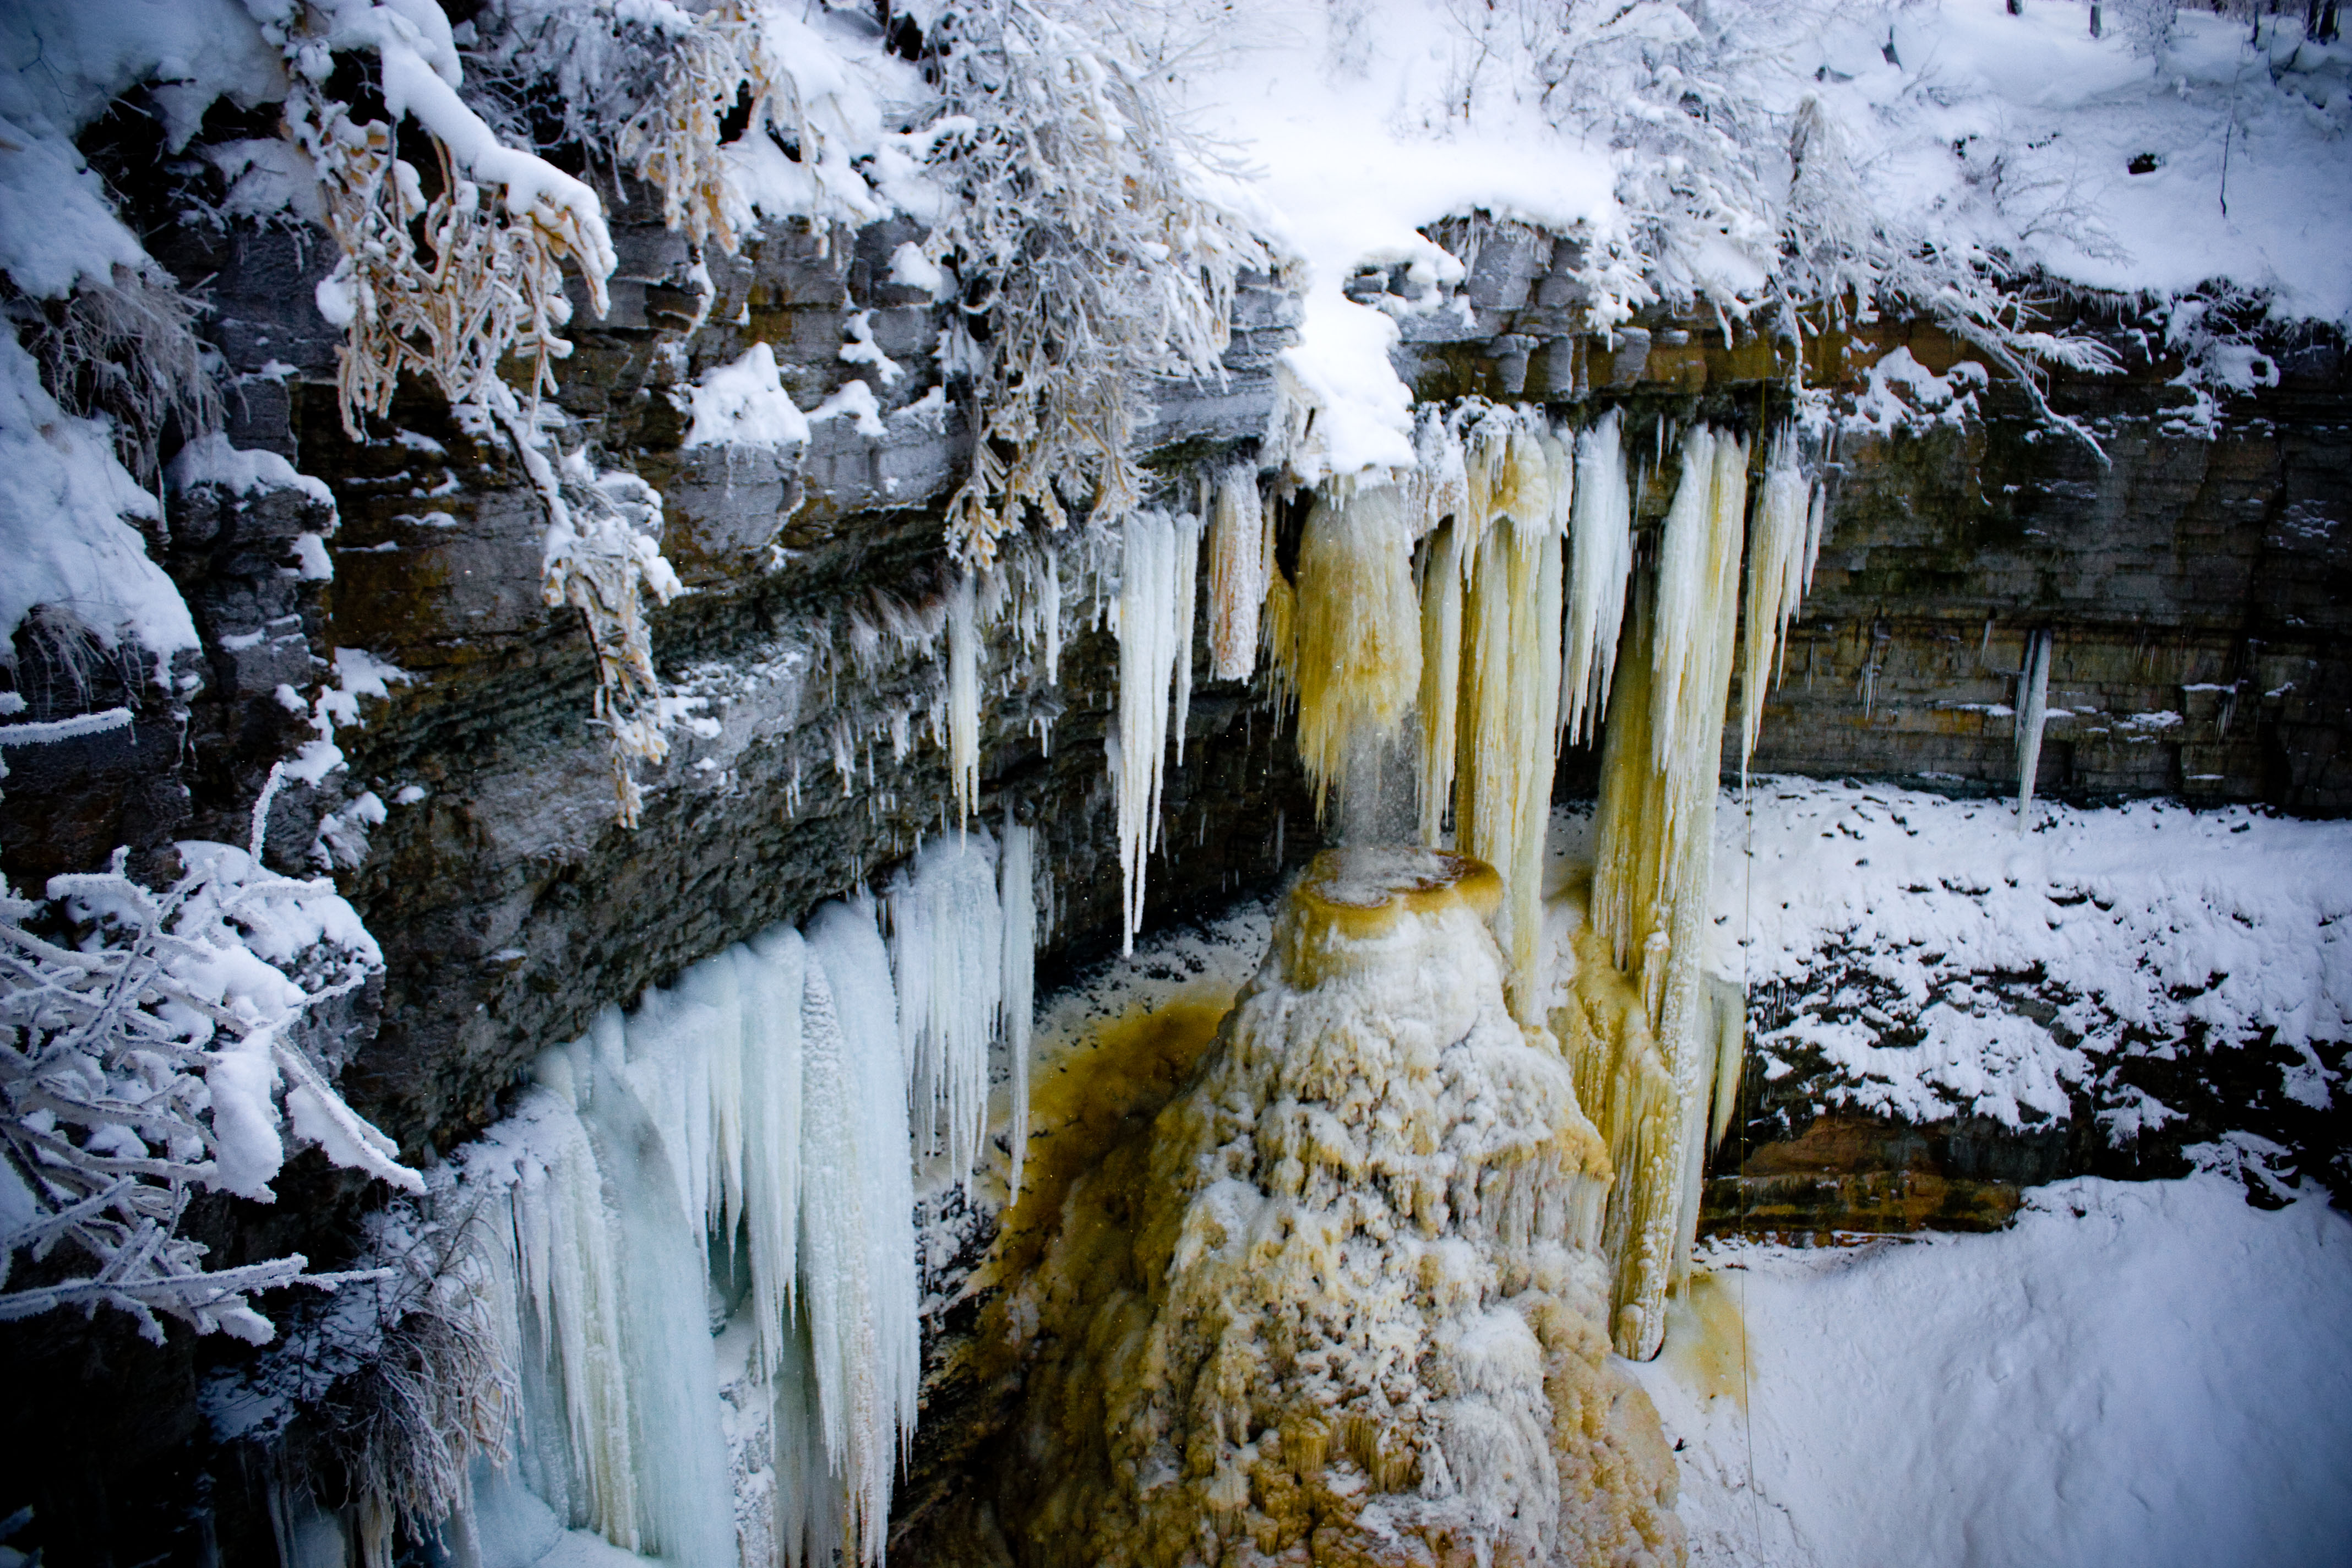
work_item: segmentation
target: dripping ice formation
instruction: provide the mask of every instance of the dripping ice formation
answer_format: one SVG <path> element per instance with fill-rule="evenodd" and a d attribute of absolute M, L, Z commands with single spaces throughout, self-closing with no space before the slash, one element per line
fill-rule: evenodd
<path fill-rule="evenodd" d="M 2018 771 L 2017 814 L 2021 826 L 2026 822 L 2031 810 L 2047 718 L 2047 689 L 2053 639 L 2048 631 L 2028 633 L 2019 679 L 2019 700 L 2016 707 Z"/>
<path fill-rule="evenodd" d="M 1013 1158 L 1025 1142 L 1025 1070 L 1034 987 L 1034 830 L 1008 823 L 1002 845 L 978 830 L 936 840 L 890 885 L 887 944 L 871 899 L 828 903 L 799 932 L 782 925 L 693 966 L 628 1015 L 608 1008 L 583 1039 L 545 1053 L 514 1114 L 462 1153 L 458 1195 L 487 1221 L 494 1313 L 524 1394 L 512 1473 L 481 1478 L 483 1510 L 532 1509 L 683 1568 L 882 1559 L 894 1478 L 913 1434 L 920 1369 L 913 1153 L 943 1148 L 950 1179 L 968 1182 L 986 1130 L 989 1047 L 1001 1036 L 1010 1057 Z M 472 1518 L 454 1521 L 459 1539 L 476 1538 Z"/>
<path fill-rule="evenodd" d="M 1108 1201 L 1090 1184 L 1141 1194 L 1130 1258 L 1087 1250 L 1085 1225 L 1019 1290 L 1043 1330 L 1033 1379 L 1058 1394 L 1032 1404 L 1025 1491 L 1006 1521 L 1032 1562 L 1088 1565 L 1309 1560 L 1319 1562 L 1640 1563 L 1680 1560 L 1681 1530 L 1669 1507 L 1675 1468 L 1648 1403 L 1606 1360 L 1607 1271 L 1597 1252 L 1607 1161 L 1559 1056 L 1513 1019 L 1504 1001 L 1502 956 L 1485 923 L 1502 890 L 1492 868 L 1444 851 L 1376 847 L 1326 850 L 1285 900 L 1268 952 L 1189 1088 L 1155 1122 L 1140 1170 L 1082 1178 L 1065 1212 Z M 1098 1425 L 1063 1412 L 1100 1409 Z"/>

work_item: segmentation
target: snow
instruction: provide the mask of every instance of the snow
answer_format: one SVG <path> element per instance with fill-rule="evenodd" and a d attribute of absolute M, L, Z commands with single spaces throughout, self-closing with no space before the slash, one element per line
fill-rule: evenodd
<path fill-rule="evenodd" d="M 2270 295 L 2277 317 L 2352 323 L 2352 205 L 2322 196 L 2352 184 L 2352 47 L 2303 40 L 2298 18 L 2271 16 L 2255 48 L 2242 22 L 2186 10 L 2153 49 L 2119 24 L 2095 41 L 2079 4 L 2031 0 L 2021 17 L 1984 3 L 1748 0 L 1694 8 L 1652 0 L 1567 26 L 1519 6 L 1461 7 L 1433 0 L 1373 0 L 1339 8 L 1278 3 L 1224 18 L 1181 78 L 1192 106 L 1257 178 L 1232 196 L 1297 259 L 1306 293 L 1299 341 L 1279 363 L 1293 437 L 1313 408 L 1312 438 L 1282 450 L 1301 480 L 1411 464 L 1411 403 L 1388 360 L 1398 321 L 1342 292 L 1359 268 L 1410 266 L 1412 303 L 1382 301 L 1397 316 L 1437 307 L 1465 265 L 1418 231 L 1438 218 L 1477 211 L 1588 235 L 1601 322 L 1658 297 L 1687 305 L 1696 293 L 1737 317 L 1768 292 L 1790 193 L 1786 129 L 1809 101 L 1851 163 L 1853 192 L 1874 224 L 1961 255 L 2000 253 L 2079 286 L 2175 298 L 2218 279 Z M 1663 129 L 1692 61 L 1691 90 L 1724 91 L 1727 144 Z M 1960 389 L 1900 364 L 1881 364 L 1948 411 Z M 1893 416 L 1898 383 L 1880 376 L 1874 418 Z M 1659 210 L 1651 181 L 1672 174 L 1677 208 Z M 1660 253 L 1621 252 L 1663 222 Z M 2194 303 L 2178 322 L 2195 340 Z"/>
<path fill-rule="evenodd" d="M 37 365 L 10 332 L 0 332 L 0 555 L 10 566 L 0 577 L 0 639 L 9 638 L 36 606 L 49 605 L 68 612 L 108 647 L 132 641 L 152 656 L 156 679 L 163 679 L 171 654 L 200 646 L 189 610 L 171 580 L 148 555 L 141 533 L 127 521 L 160 519 L 157 499 L 139 487 L 115 456 L 107 425 L 64 413 L 41 384 Z"/>
<path fill-rule="evenodd" d="M 1339 10 L 1295 3 L 1260 5 L 1220 20 L 1218 68 L 1185 73 L 1196 111 L 1258 176 L 1236 199 L 1303 268 L 1304 311 L 1299 341 L 1279 361 L 1286 395 L 1317 409 L 1311 448 L 1286 454 L 1303 482 L 1376 467 L 1410 468 L 1413 459 L 1411 395 L 1388 362 L 1399 328 L 1379 310 L 1347 300 L 1342 289 L 1362 262 L 1410 265 L 1429 287 L 1461 277 L 1464 263 L 1417 232 L 1422 225 L 1475 207 L 1565 229 L 1581 221 L 1606 222 L 1611 205 L 1607 156 L 1551 133 L 1534 112 L 1507 108 L 1450 133 L 1424 119 L 1424 105 L 1441 97 L 1461 39 L 1435 0 L 1394 0 Z"/>
<path fill-rule="evenodd" d="M 2040 804 L 2023 833 L 2010 802 L 1954 800 L 1906 790 L 1774 777 L 1755 781 L 1752 816 L 1729 796 L 1717 815 L 1711 969 L 1754 990 L 1853 966 L 1929 1026 L 1919 1047 L 1880 1044 L 1880 1029 L 1849 1017 L 1838 996 L 1808 987 L 1797 1019 L 1753 1044 L 1769 1064 L 1794 1045 L 1818 1047 L 1847 1082 L 1824 1091 L 1832 1100 L 1919 1121 L 1975 1112 L 2020 1127 L 2029 1113 L 2065 1115 L 2062 1085 L 2080 1081 L 2133 1030 L 2175 1041 L 2195 1022 L 2217 1046 L 2251 1042 L 2271 1030 L 2285 1045 L 2352 1037 L 2352 944 L 2342 936 L 2352 910 L 2352 824 L 2288 819 L 2239 807 L 2201 813 L 2162 801 L 2095 811 Z M 1983 977 L 2039 971 L 2077 1047 L 2015 1012 Z"/>
<path fill-rule="evenodd" d="M 693 423 L 683 445 L 689 447 L 711 445 L 776 447 L 807 443 L 809 422 L 782 385 L 782 374 L 770 344 L 761 342 L 731 363 L 706 371 L 688 395 Z"/>
<path fill-rule="evenodd" d="M 267 449 L 235 449 L 225 435 L 215 432 L 200 436 L 185 443 L 163 471 L 167 485 L 181 491 L 202 485 L 216 486 L 237 497 L 282 489 L 295 489 L 332 513 L 336 506 L 331 492 L 322 480 L 299 473 L 284 457 Z"/>
<path fill-rule="evenodd" d="M 2352 1495 L 2342 1485 L 2352 1441 L 2352 1228 L 2316 1194 L 2269 1213 L 2250 1207 L 2234 1180 L 2205 1174 L 2175 1183 L 2116 1184 L 2084 1178 L 2039 1189 L 2010 1232 L 1819 1251 L 1735 1244 L 1711 1248 L 1691 1307 L 1677 1308 L 1664 1357 L 1632 1370 L 1655 1400 L 1669 1436 L 1685 1440 L 1679 1512 L 1690 1532 L 1694 1565 L 1769 1562 L 1784 1568 L 2048 1562 L 2095 1565 L 2336 1564 L 2352 1532 Z"/>

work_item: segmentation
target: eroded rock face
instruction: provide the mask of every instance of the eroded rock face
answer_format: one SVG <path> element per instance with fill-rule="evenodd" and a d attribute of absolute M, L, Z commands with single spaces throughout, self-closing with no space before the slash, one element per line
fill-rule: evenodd
<path fill-rule="evenodd" d="M 1072 1189 L 1059 1236 L 1037 1270 L 1013 1287 L 1012 1321 L 1028 1324 L 1032 1362 L 1017 1454 L 1001 1468 L 999 1514 L 1018 1560 L 1030 1563 L 1648 1563 L 1683 1561 L 1673 1466 L 1644 1396 L 1608 1371 L 1606 1271 L 1596 1250 L 1608 1163 L 1554 1041 L 1511 1020 L 1503 998 L 1501 960 L 1486 924 L 1501 884 L 1483 863 L 1435 851 L 1352 848 L 1323 852 L 1285 901 L 1266 963 L 1226 1019 L 1193 1081 L 1125 1158 L 1146 1173 L 1139 1188 L 1121 1182 L 1118 1158 Z M 1098 1211 L 1126 1187 L 1131 1230 Z"/>

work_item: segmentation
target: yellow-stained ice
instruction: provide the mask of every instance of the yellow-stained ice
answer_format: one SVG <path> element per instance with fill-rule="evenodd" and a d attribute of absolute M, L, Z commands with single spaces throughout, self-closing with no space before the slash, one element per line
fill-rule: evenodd
<path fill-rule="evenodd" d="M 1721 1000 L 1706 984 L 1702 966 L 1715 805 L 1735 634 L 1747 460 L 1745 443 L 1700 426 L 1684 437 L 1682 476 L 1661 537 L 1656 578 L 1635 594 L 1632 647 L 1651 652 L 1628 658 L 1620 671 L 1604 741 L 1591 915 L 1564 1036 L 1619 1175 L 1610 1202 L 1604 1245 L 1615 1268 L 1612 1332 L 1619 1352 L 1641 1360 L 1655 1354 L 1664 1332 L 1666 1291 L 1684 1268 L 1696 1224 L 1708 1105 L 1723 1078 Z"/>
<path fill-rule="evenodd" d="M 1414 700 L 1421 679 L 1422 653 L 1420 618 L 1414 595 L 1403 497 L 1394 486 L 1347 487 L 1333 485 L 1311 510 L 1299 548 L 1291 673 L 1298 701 L 1297 746 L 1319 810 L 1332 784 L 1342 781 L 1353 741 L 1395 734 Z"/>
<path fill-rule="evenodd" d="M 1072 1184 L 1041 1263 L 1010 1288 L 1003 1317 L 1029 1360 L 1020 1464 L 1009 1466 L 995 1510 L 1018 1561 L 1036 1564 L 1675 1564 L 1685 1561 L 1673 1461 L 1645 1396 L 1607 1362 L 1608 1272 L 1597 1251 L 1609 1163 L 1549 1031 L 1515 1022 L 1504 1003 L 1502 959 L 1485 918 L 1501 891 L 1495 871 L 1466 857 L 1417 848 L 1353 847 L 1321 854 L 1280 912 L 1269 957 L 1224 1020 L 1190 1085 L 1137 1137 Z"/>

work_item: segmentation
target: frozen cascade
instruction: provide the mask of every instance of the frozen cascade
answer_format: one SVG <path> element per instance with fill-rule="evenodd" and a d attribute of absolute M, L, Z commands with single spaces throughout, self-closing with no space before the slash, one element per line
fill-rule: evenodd
<path fill-rule="evenodd" d="M 1608 1166 L 1560 1058 L 1506 1010 L 1500 954 L 1485 922 L 1501 892 L 1491 868 L 1440 850 L 1364 847 L 1324 852 L 1283 906 L 1271 948 L 1185 1093 L 1160 1113 L 1147 1142 L 1072 1188 L 1065 1227 L 1040 1268 L 1016 1287 L 1038 1323 L 1024 1486 L 1005 1519 L 1025 1562 L 1094 1565 L 1256 1561 L 1569 1563 L 1679 1560 L 1680 1527 L 1667 1505 L 1675 1470 L 1646 1398 L 1608 1365 L 1606 1271 L 1595 1250 Z M 1093 1223 L 1094 1205 L 1132 1205 L 1133 1232 Z M 1107 1229 L 1133 1239 L 1105 1249 L 1095 1237 Z"/>
<path fill-rule="evenodd" d="M 1156 840 L 1178 637 L 1175 622 L 1179 544 L 1176 521 L 1160 510 L 1139 510 L 1124 519 L 1119 595 L 1112 608 L 1119 654 L 1118 723 L 1105 748 L 1115 793 L 1118 837 L 1123 884 L 1122 952 L 1132 952 L 1132 938 L 1141 924 L 1145 888 L 1145 858 Z"/>
<path fill-rule="evenodd" d="M 1766 689 L 1778 680 L 1788 626 L 1798 615 L 1818 542 L 1806 482 L 1799 467 L 1793 433 L 1784 429 L 1773 441 L 1750 535 L 1741 671 L 1741 777 L 1744 784 L 1759 731 Z"/>
<path fill-rule="evenodd" d="M 978 831 L 934 843 L 890 889 L 898 984 L 870 900 L 826 905 L 802 933 L 780 926 L 683 972 L 674 988 L 649 990 L 634 1016 L 608 1008 L 583 1041 L 545 1053 L 516 1112 L 461 1156 L 467 1185 L 511 1215 L 506 1342 L 522 1373 L 524 1418 L 516 1477 L 562 1521 L 680 1565 L 828 1562 L 840 1545 L 868 1563 L 881 1557 L 892 1482 L 915 1424 L 920 1352 L 908 1096 L 967 1175 L 985 1129 L 988 1045 L 1001 1028 L 1013 1057 L 1013 1148 L 1024 1142 L 1035 929 L 1034 830 L 1007 822 L 1003 847 Z M 727 1321 L 714 1350 L 713 1314 Z"/>
<path fill-rule="evenodd" d="M 1237 462 L 1213 480 L 1209 533 L 1210 613 L 1207 639 L 1213 679 L 1246 680 L 1254 674 L 1272 548 L 1269 521 L 1262 505 L 1254 465 Z"/>
<path fill-rule="evenodd" d="M 1632 501 L 1625 468 L 1621 412 L 1613 409 L 1576 437 L 1576 489 L 1570 512 L 1569 612 L 1565 632 L 1560 712 L 1562 738 L 1580 744 L 1598 730 L 1605 714 L 1633 563 Z"/>
<path fill-rule="evenodd" d="M 929 1155 L 945 1146 L 952 1171 L 960 1173 L 968 1191 L 986 1129 L 989 1046 L 998 1032 L 1009 952 L 999 900 L 995 845 L 984 834 L 964 833 L 930 843 L 892 882 L 887 902 L 898 1002 L 898 1043 L 904 1063 L 918 1152 Z"/>
<path fill-rule="evenodd" d="M 1317 500 L 1307 519 L 1299 548 L 1293 648 L 1288 661 L 1297 697 L 1297 748 L 1320 810 L 1335 783 L 1344 794 L 1351 747 L 1361 742 L 1381 742 L 1398 731 L 1421 682 L 1421 635 L 1412 574 L 1412 543 L 1402 493 L 1394 486 L 1355 487 L 1334 481 Z"/>
<path fill-rule="evenodd" d="M 2048 630 L 2028 633 L 2019 679 L 2016 726 L 2018 764 L 2017 815 L 2021 826 L 2027 821 L 2032 804 L 2047 717 L 2047 689 L 2053 639 Z"/>
<path fill-rule="evenodd" d="M 1615 1272 L 1612 1332 L 1620 1352 L 1643 1360 L 1655 1353 L 1663 1336 L 1665 1292 L 1684 1268 L 1694 1229 L 1708 1102 L 1727 1039 L 1738 1052 L 1738 999 L 1709 984 L 1702 970 L 1705 897 L 1711 868 L 1712 826 L 1735 636 L 1747 459 L 1746 444 L 1699 426 L 1682 441 L 1682 476 L 1664 529 L 1655 576 L 1635 593 L 1632 647 L 1651 650 L 1622 668 L 1605 733 L 1591 922 L 1580 936 L 1575 987 L 1553 1022 L 1575 1068 L 1580 1103 L 1593 1109 L 1615 1172 L 1604 1242 Z"/>

